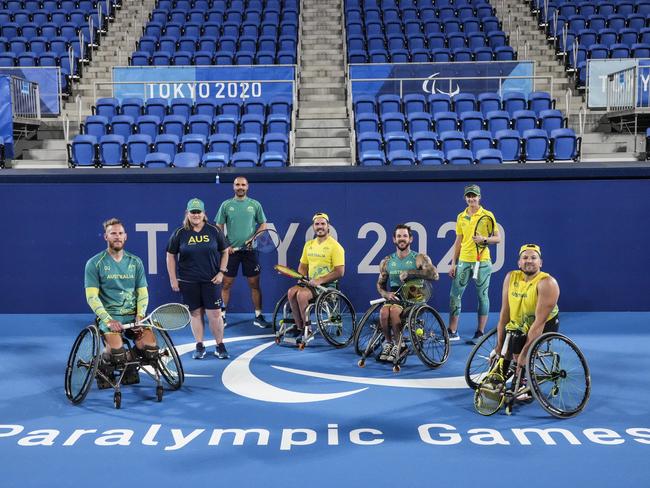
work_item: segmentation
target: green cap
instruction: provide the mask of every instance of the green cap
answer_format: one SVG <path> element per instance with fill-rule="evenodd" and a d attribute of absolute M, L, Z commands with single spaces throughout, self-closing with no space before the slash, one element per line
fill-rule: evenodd
<path fill-rule="evenodd" d="M 193 198 L 188 201 L 187 206 L 187 211 L 199 210 L 202 212 L 206 211 L 205 210 L 204 202 L 201 200 L 197 198 Z"/>
<path fill-rule="evenodd" d="M 465 197 L 468 193 L 472 193 L 478 196 L 482 195 L 481 194 L 480 186 L 473 184 L 465 187 L 464 192 Z"/>

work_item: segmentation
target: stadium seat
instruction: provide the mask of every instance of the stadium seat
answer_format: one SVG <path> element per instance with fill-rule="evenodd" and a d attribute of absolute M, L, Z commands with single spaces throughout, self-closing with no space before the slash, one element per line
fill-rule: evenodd
<path fill-rule="evenodd" d="M 466 141 L 463 132 L 451 130 L 453 131 L 446 131 L 439 133 L 440 141 L 440 147 L 442 151 L 446 154 L 450 151 L 456 149 L 464 149 L 466 146 Z"/>
<path fill-rule="evenodd" d="M 359 96 L 355 97 L 353 105 L 354 105 L 354 111 L 356 116 L 368 113 L 373 114 L 377 114 L 377 107 L 375 97 L 371 96 Z"/>
<path fill-rule="evenodd" d="M 447 163 L 453 165 L 470 165 L 474 163 L 474 159 L 473 155 L 471 151 L 467 149 L 454 149 L 446 152 Z"/>
<path fill-rule="evenodd" d="M 289 151 L 289 137 L 285 134 L 274 133 L 266 134 L 263 140 L 263 149 L 265 153 L 278 153 L 282 155 L 285 161 L 288 157 Z"/>
<path fill-rule="evenodd" d="M 382 166 L 386 164 L 386 160 L 384 151 L 366 151 L 360 154 L 359 159 L 360 165 L 365 166 Z"/>
<path fill-rule="evenodd" d="M 143 134 L 149 135 L 154 140 L 160 132 L 161 126 L 161 120 L 158 116 L 152 115 L 143 115 L 137 118 L 136 123 L 138 133 Z"/>
<path fill-rule="evenodd" d="M 224 167 L 228 166 L 229 162 L 229 157 L 222 153 L 208 152 L 210 153 L 205 153 L 202 159 L 201 165 L 208 168 L 215 168 Z"/>
<path fill-rule="evenodd" d="M 428 96 L 429 113 L 434 117 L 439 112 L 451 112 L 452 103 L 449 95 L 445 94 L 436 93 Z"/>
<path fill-rule="evenodd" d="M 154 140 L 154 151 L 157 153 L 164 153 L 169 155 L 171 162 L 178 151 L 180 142 L 180 138 L 176 135 L 172 134 L 159 134 Z"/>
<path fill-rule="evenodd" d="M 214 153 L 218 153 L 224 155 L 225 164 L 229 164 L 232 154 L 234 145 L 234 136 L 230 134 L 214 134 L 208 138 L 208 148 L 209 152 Z"/>
<path fill-rule="evenodd" d="M 492 134 L 488 131 L 484 130 L 476 130 L 468 133 L 466 137 L 467 137 L 468 148 L 475 154 L 482 149 L 490 149 L 494 146 Z"/>
<path fill-rule="evenodd" d="M 411 144 L 410 138 L 406 132 L 400 131 L 395 131 L 384 134 L 385 148 L 386 155 L 390 155 L 390 153 L 395 151 L 410 150 Z"/>
<path fill-rule="evenodd" d="M 144 162 L 146 155 L 150 152 L 152 144 L 152 139 L 149 135 L 143 134 L 134 134 L 127 139 L 126 146 L 126 161 L 128 165 L 135 166 L 144 166 Z"/>
<path fill-rule="evenodd" d="M 552 159 L 554 161 L 577 161 L 580 155 L 581 147 L 581 138 L 577 137 L 573 129 L 565 128 L 552 130 L 551 135 L 550 134 Z"/>
<path fill-rule="evenodd" d="M 522 136 L 525 131 L 531 129 L 537 128 L 537 116 L 534 111 L 530 110 L 518 110 L 514 112 L 512 119 L 512 123 L 513 129 L 517 130 Z"/>
<path fill-rule="evenodd" d="M 359 154 L 363 152 L 370 151 L 379 151 L 383 150 L 383 139 L 380 133 L 376 132 L 364 132 L 357 135 L 356 141 L 357 145 L 357 151 Z"/>
<path fill-rule="evenodd" d="M 458 121 L 457 116 L 455 112 L 437 112 L 433 114 L 434 126 L 435 130 L 440 134 L 444 132 L 458 129 Z"/>
<path fill-rule="evenodd" d="M 75 137 L 72 143 L 67 145 L 68 155 L 68 162 L 71 167 L 81 166 L 84 167 L 93 167 L 97 165 L 96 153 L 97 147 L 97 137 L 90 135 L 81 134 L 76 136 Z"/>
<path fill-rule="evenodd" d="M 460 114 L 460 128 L 466 136 L 469 132 L 477 130 L 481 130 L 484 128 L 485 124 L 484 118 L 482 113 L 478 111 L 474 111 L 468 110 Z"/>
<path fill-rule="evenodd" d="M 149 115 L 157 116 L 162 121 L 168 112 L 168 103 L 166 99 L 160 98 L 150 98 L 145 101 L 144 110 L 144 114 Z"/>
<path fill-rule="evenodd" d="M 499 164 L 503 163 L 503 157 L 501 151 L 497 149 L 480 149 L 475 153 L 476 159 L 477 164 Z"/>
<path fill-rule="evenodd" d="M 169 112 L 172 115 L 183 116 L 186 120 L 192 115 L 193 107 L 193 100 L 190 98 L 173 98 L 170 103 Z"/>
<path fill-rule="evenodd" d="M 410 166 L 415 165 L 415 154 L 410 150 L 396 150 L 388 153 L 388 161 L 390 165 L 399 166 Z"/>
<path fill-rule="evenodd" d="M 200 134 L 187 134 L 182 137 L 181 142 L 181 148 L 182 152 L 187 152 L 196 154 L 200 160 L 206 151 L 207 136 Z"/>
<path fill-rule="evenodd" d="M 485 118 L 488 112 L 499 110 L 501 110 L 501 101 L 500 97 L 497 93 L 489 92 L 485 92 L 479 94 L 477 98 L 478 110 L 480 110 Z"/>
<path fill-rule="evenodd" d="M 188 168 L 194 168 L 199 167 L 201 162 L 201 158 L 198 154 L 191 152 L 182 152 L 175 155 L 172 165 L 175 167 Z"/>
<path fill-rule="evenodd" d="M 121 103 L 120 114 L 130 116 L 135 120 L 137 120 L 139 116 L 143 114 L 143 107 L 144 103 L 141 98 L 124 98 Z"/>
<path fill-rule="evenodd" d="M 433 123 L 432 118 L 430 114 L 426 112 L 411 112 L 408 116 L 408 130 L 411 135 L 417 132 L 428 131 L 432 130 Z"/>
<path fill-rule="evenodd" d="M 135 132 L 135 125 L 134 118 L 128 115 L 118 115 L 113 118 L 111 124 L 111 133 L 115 135 L 121 135 L 125 140 L 131 135 Z"/>
<path fill-rule="evenodd" d="M 397 95 L 385 94 L 387 95 L 380 95 L 378 98 L 378 108 L 379 114 L 383 115 L 389 113 L 402 112 L 402 102 L 401 98 Z"/>
<path fill-rule="evenodd" d="M 502 97 L 502 102 L 503 110 L 509 113 L 511 118 L 516 110 L 526 110 L 528 106 L 528 102 L 524 93 L 515 91 L 504 93 Z"/>
<path fill-rule="evenodd" d="M 163 118 L 162 123 L 162 132 L 165 134 L 172 134 L 176 135 L 180 140 L 186 132 L 187 118 L 180 115 L 168 115 Z"/>
<path fill-rule="evenodd" d="M 260 165 L 264 167 L 282 167 L 287 165 L 287 157 L 285 154 L 272 151 L 266 151 L 262 153 L 260 160 Z"/>
<path fill-rule="evenodd" d="M 522 138 L 523 145 L 522 150 L 523 154 L 522 158 L 527 162 L 537 162 L 535 161 L 547 162 L 550 157 L 550 142 L 546 131 L 539 129 L 532 129 L 524 132 Z"/>
<path fill-rule="evenodd" d="M 81 124 L 81 133 L 94 136 L 98 139 L 102 136 L 108 134 L 110 131 L 109 121 L 107 117 L 99 115 L 91 115 L 86 118 L 85 122 Z"/>
<path fill-rule="evenodd" d="M 242 151 L 236 151 L 232 156 L 231 160 L 231 164 L 233 167 L 242 168 L 253 167 L 257 166 L 259 161 L 259 157 L 258 153 L 254 152 Z"/>
<path fill-rule="evenodd" d="M 487 113 L 486 118 L 486 128 L 492 133 L 493 137 L 498 131 L 506 129 L 510 129 L 510 118 L 509 113 L 503 110 L 498 110 L 496 111 L 492 111 Z"/>
<path fill-rule="evenodd" d="M 504 162 L 519 162 L 521 158 L 521 144 L 519 134 L 516 130 L 506 129 L 497 131 L 495 135 L 495 141 L 496 149 L 499 149 L 502 153 Z"/>
<path fill-rule="evenodd" d="M 169 154 L 160 152 L 153 152 L 146 155 L 144 162 L 144 166 L 148 168 L 163 168 L 170 167 L 172 163 L 172 158 Z"/>
<path fill-rule="evenodd" d="M 114 116 L 119 114 L 119 101 L 115 98 L 99 98 L 96 103 L 92 108 L 93 115 L 99 115 L 105 117 L 110 122 Z"/>
<path fill-rule="evenodd" d="M 98 162 L 99 166 L 124 166 L 124 160 L 123 156 L 124 152 L 124 136 L 110 134 L 109 135 L 105 135 L 99 138 L 98 149 L 98 156 L 99 154 Z"/>
<path fill-rule="evenodd" d="M 235 137 L 238 132 L 238 120 L 234 116 L 230 115 L 225 115 L 221 114 L 214 118 L 213 122 L 215 133 L 223 134 L 227 134 Z"/>
<path fill-rule="evenodd" d="M 419 164 L 424 165 L 441 165 L 445 163 L 445 159 L 443 151 L 432 149 L 423 150 L 417 154 L 417 160 Z"/>
<path fill-rule="evenodd" d="M 381 121 L 382 133 L 385 135 L 390 132 L 401 132 L 406 130 L 406 123 L 404 115 L 400 112 L 383 112 L 381 116 Z"/>
<path fill-rule="evenodd" d="M 544 130 L 550 135 L 551 132 L 556 129 L 563 128 L 567 126 L 567 118 L 558 110 L 544 110 L 539 112 L 538 119 L 538 124 L 540 128 Z"/>

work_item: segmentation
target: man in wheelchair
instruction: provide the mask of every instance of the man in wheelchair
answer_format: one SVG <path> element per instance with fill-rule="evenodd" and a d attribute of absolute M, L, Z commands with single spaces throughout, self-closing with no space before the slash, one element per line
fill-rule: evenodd
<path fill-rule="evenodd" d="M 394 228 L 393 241 L 396 247 L 395 253 L 387 256 L 380 262 L 380 272 L 377 284 L 377 290 L 381 297 L 386 300 L 380 311 L 380 326 L 385 339 L 382 349 L 377 357 L 378 361 L 393 363 L 397 357 L 408 354 L 408 348 L 402 340 L 401 352 L 397 345 L 403 326 L 404 319 L 408 316 L 410 308 L 403 300 L 404 293 L 417 293 L 417 289 L 411 292 L 403 289 L 400 297 L 396 292 L 408 281 L 417 279 L 430 280 L 438 280 L 439 276 L 436 268 L 426 254 L 418 253 L 410 249 L 413 239 L 412 229 L 407 225 L 399 224 Z"/>
<path fill-rule="evenodd" d="M 547 332 L 557 332 L 559 328 L 559 310 L 557 304 L 560 292 L 558 282 L 549 274 L 541 271 L 542 266 L 541 249 L 537 244 L 526 244 L 520 247 L 518 265 L 519 269 L 511 271 L 505 277 L 502 289 L 502 303 L 497 330 L 498 337 L 494 354 L 498 354 L 502 349 L 507 331 L 511 333 L 511 339 L 508 348 L 508 354 L 517 364 L 517 374 L 522 373 L 530 346 L 538 337 Z M 504 365 L 503 370 L 506 375 L 510 367 L 509 359 Z M 522 361 L 517 360 L 522 357 Z"/>
<path fill-rule="evenodd" d="M 105 378 L 113 378 L 115 370 L 124 372 L 118 380 L 122 384 L 132 384 L 140 382 L 137 365 L 132 363 L 153 364 L 159 355 L 154 333 L 150 328 L 138 327 L 126 330 L 125 336 L 136 344 L 134 348 L 124 341 L 122 335 L 122 324 L 137 322 L 144 317 L 148 303 L 148 292 L 144 267 L 140 258 L 124 250 L 127 237 L 123 224 L 115 217 L 104 222 L 104 238 L 107 243 L 107 249 L 97 254 L 87 261 L 85 268 L 85 291 L 87 302 L 95 314 L 98 327 L 101 331 L 105 347 L 99 363 L 99 368 L 103 374 L 96 376 L 99 389 L 114 387 Z"/>
<path fill-rule="evenodd" d="M 295 327 L 287 333 L 298 341 L 304 336 L 305 328 L 309 326 L 309 318 L 306 312 L 309 304 L 317 295 L 316 289 L 322 287 L 337 287 L 338 280 L 343 277 L 345 269 L 345 255 L 344 248 L 330 235 L 329 218 L 327 214 L 320 212 L 313 215 L 312 224 L 315 238 L 305 243 L 298 268 L 299 273 L 309 278 L 309 282 L 305 285 L 301 283 L 292 287 L 288 290 L 287 297 L 295 323 Z"/>

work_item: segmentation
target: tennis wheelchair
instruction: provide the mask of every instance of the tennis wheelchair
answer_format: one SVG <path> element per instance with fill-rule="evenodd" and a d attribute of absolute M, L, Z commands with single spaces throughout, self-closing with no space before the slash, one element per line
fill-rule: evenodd
<path fill-rule="evenodd" d="M 320 333 L 327 342 L 336 348 L 344 348 L 352 341 L 356 327 L 356 316 L 354 308 L 349 299 L 340 291 L 336 288 L 318 287 L 312 287 L 309 283 L 307 278 L 288 268 L 276 265 L 275 269 L 282 274 L 298 279 L 298 285 L 308 288 L 313 292 L 314 298 L 310 300 L 306 312 L 308 322 L 301 337 L 293 337 L 292 334 L 295 330 L 295 323 L 286 292 L 275 305 L 272 320 L 276 344 L 296 345 L 301 351 Z"/>
<path fill-rule="evenodd" d="M 502 348 L 498 355 L 494 353 L 497 341 L 497 332 L 495 328 L 483 336 L 470 353 L 465 368 L 465 378 L 468 386 L 474 390 L 474 406 L 478 413 L 488 416 L 497 413 L 504 405 L 506 414 L 511 415 L 516 401 L 527 403 L 536 399 L 543 409 L 556 418 L 570 418 L 580 413 L 585 407 L 590 397 L 591 383 L 589 368 L 583 353 L 573 341 L 559 332 L 546 332 L 531 343 L 524 367 L 517 372 L 517 365 L 511 359 L 509 344 L 521 333 L 514 331 L 507 331 Z"/>
<path fill-rule="evenodd" d="M 404 308 L 402 314 L 402 331 L 396 343 L 400 354 L 392 360 L 393 372 L 399 372 L 402 365 L 406 363 L 408 356 L 415 353 L 425 365 L 431 368 L 438 368 L 446 362 L 450 349 L 450 343 L 447 328 L 440 314 L 431 306 L 427 304 L 433 292 L 430 281 L 418 279 L 407 281 L 397 290 L 396 294 Z M 365 367 L 366 360 L 371 356 L 379 353 L 383 345 L 385 339 L 380 326 L 380 311 L 386 300 L 382 298 L 370 302 L 371 306 L 362 317 L 356 329 L 354 340 L 355 352 L 362 357 L 357 363 L 359 367 Z"/>
<path fill-rule="evenodd" d="M 160 402 L 163 397 L 163 379 L 171 390 L 178 390 L 184 382 L 184 373 L 181 361 L 170 336 L 165 330 L 151 329 L 155 336 L 158 349 L 148 348 L 139 354 L 131 341 L 134 337 L 127 330 L 123 334 L 124 349 L 127 353 L 122 356 L 105 359 L 102 352 L 106 343 L 97 325 L 93 324 L 84 328 L 77 337 L 70 352 L 65 373 L 65 392 L 68 399 L 74 404 L 80 404 L 86 397 L 95 379 L 99 389 L 113 388 L 113 402 L 116 409 L 121 408 L 121 385 L 139 383 L 141 371 L 145 373 L 156 383 L 156 399 Z"/>

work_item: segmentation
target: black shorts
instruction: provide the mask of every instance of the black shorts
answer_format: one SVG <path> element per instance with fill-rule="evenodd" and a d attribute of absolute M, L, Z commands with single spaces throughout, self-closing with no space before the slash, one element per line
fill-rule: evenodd
<path fill-rule="evenodd" d="M 244 277 L 254 277 L 260 275 L 260 266 L 257 254 L 255 251 L 240 250 L 229 255 L 227 270 L 225 276 L 233 278 L 237 275 L 241 262 Z"/>
<path fill-rule="evenodd" d="M 204 308 L 209 310 L 220 309 L 222 306 L 221 289 L 221 285 L 217 285 L 210 282 L 203 282 L 199 283 L 179 281 L 179 286 L 184 302 L 192 312 L 199 308 Z"/>
<path fill-rule="evenodd" d="M 510 345 L 510 350 L 512 354 L 519 354 L 523 348 L 526 342 L 527 338 L 527 334 L 513 334 Z M 557 332 L 559 329 L 560 320 L 559 322 L 559 314 L 554 317 L 548 320 L 545 325 L 542 333 L 553 332 Z"/>

